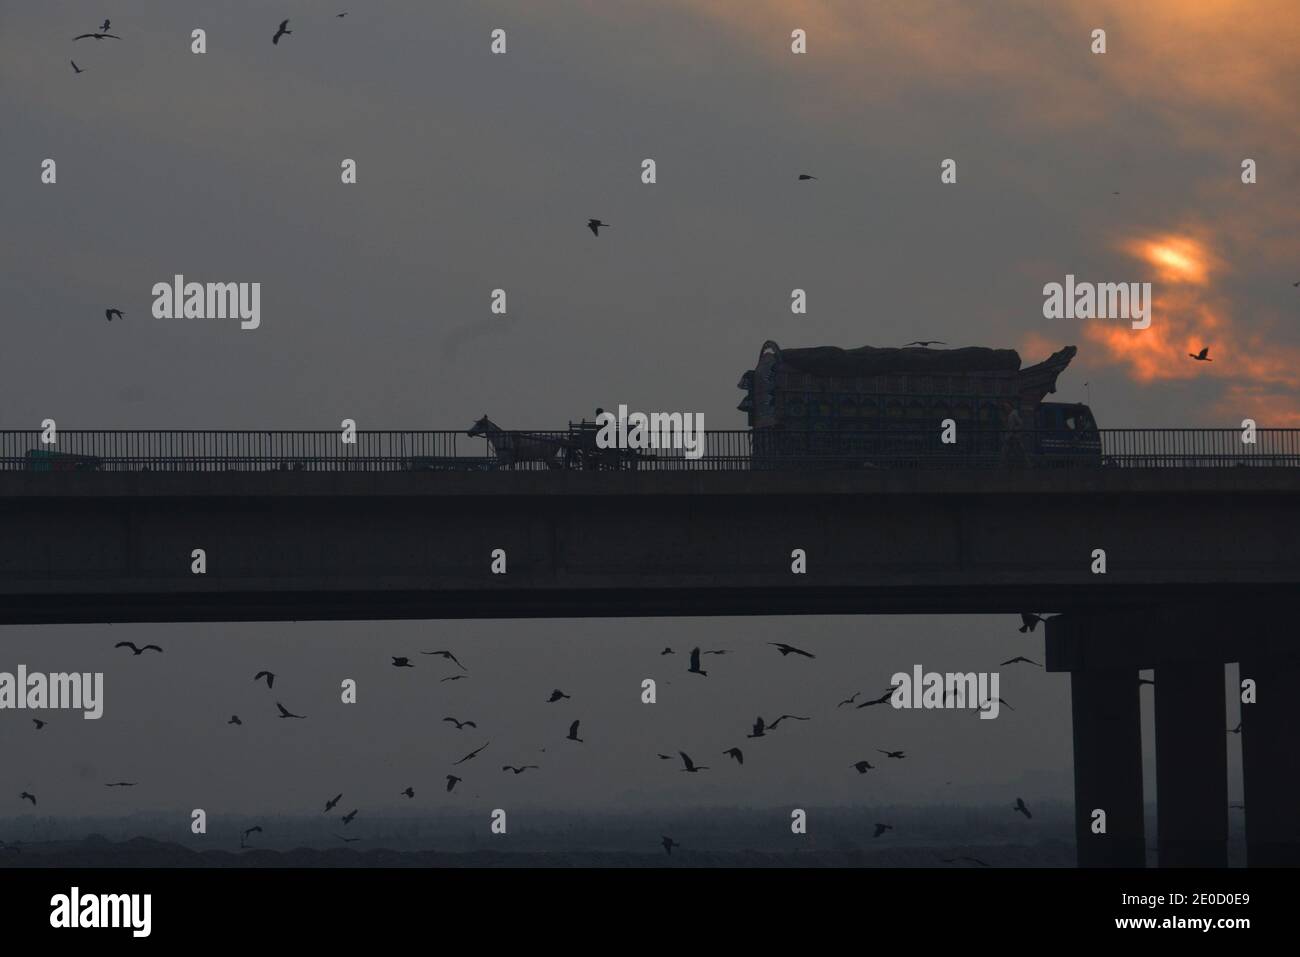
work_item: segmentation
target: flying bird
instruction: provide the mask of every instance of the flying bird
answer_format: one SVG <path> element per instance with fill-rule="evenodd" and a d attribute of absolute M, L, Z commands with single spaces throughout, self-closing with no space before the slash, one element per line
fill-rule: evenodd
<path fill-rule="evenodd" d="M 444 650 L 438 650 L 440 651 L 420 652 L 424 655 L 433 655 L 442 657 L 453 662 L 464 671 L 467 671 L 451 651 Z"/>
<path fill-rule="evenodd" d="M 96 32 L 79 35 L 73 38 L 74 41 L 85 38 L 93 38 L 98 40 L 106 38 L 120 39 L 120 37 L 106 32 Z"/>
<path fill-rule="evenodd" d="M 272 688 L 274 680 L 276 676 L 274 673 L 267 671 L 259 671 L 254 677 L 254 681 L 258 681 L 265 677 L 268 689 Z"/>
<path fill-rule="evenodd" d="M 1007 702 L 1002 697 L 995 699 L 1002 705 L 1013 711 L 1016 709 Z M 991 708 L 992 701 L 985 701 L 980 704 L 980 710 L 986 710 Z"/>
<path fill-rule="evenodd" d="M 254 826 L 241 832 L 241 847 L 246 846 L 246 841 L 249 836 L 254 833 L 261 833 L 263 830 L 261 826 Z"/>
<path fill-rule="evenodd" d="M 342 18 L 347 16 L 348 14 L 347 12 L 344 12 L 336 14 L 336 18 Z"/>
<path fill-rule="evenodd" d="M 778 642 L 767 642 L 769 644 L 777 647 L 783 657 L 790 655 L 792 653 L 812 659 L 816 657 L 814 654 L 808 652 L 787 644 Z"/>
<path fill-rule="evenodd" d="M 892 687 L 878 698 L 865 701 L 855 706 L 859 709 L 880 704 L 887 703 L 895 692 Z"/>
<path fill-rule="evenodd" d="M 242 722 L 237 715 L 232 715 L 226 724 L 231 725 L 242 725 Z"/>
<path fill-rule="evenodd" d="M 883 835 L 886 831 L 893 830 L 893 826 L 875 822 L 873 838 L 878 838 Z"/>
<path fill-rule="evenodd" d="M 408 787 L 400 793 L 405 796 L 409 798 L 414 798 L 415 794 L 413 787 Z"/>
<path fill-rule="evenodd" d="M 350 824 L 355 818 L 359 809 L 354 808 L 352 811 L 342 817 L 342 821 L 345 826 Z"/>
<path fill-rule="evenodd" d="M 600 235 L 598 231 L 600 227 L 607 227 L 611 225 L 598 219 L 589 219 L 587 223 L 588 228 L 597 236 Z"/>
<path fill-rule="evenodd" d="M 693 649 L 690 655 L 690 663 L 688 669 L 688 673 L 698 674 L 702 676 L 707 676 L 707 672 L 700 669 L 700 648 Z"/>
<path fill-rule="evenodd" d="M 737 747 L 733 747 L 722 753 L 726 756 L 734 758 L 738 764 L 743 765 L 744 759 L 741 749 Z"/>
<path fill-rule="evenodd" d="M 855 700 L 862 692 L 855 692 L 851 697 L 842 701 L 837 704 L 837 708 L 846 705 L 853 704 Z"/>
<path fill-rule="evenodd" d="M 731 653 L 729 650 L 721 649 L 719 650 L 708 650 L 701 652 L 705 655 L 723 655 Z"/>
<path fill-rule="evenodd" d="M 1208 357 L 1209 347 L 1203 347 L 1198 354 L 1187 354 L 1196 361 L 1214 361 Z"/>
<path fill-rule="evenodd" d="M 1015 806 L 1012 808 L 1017 812 L 1022 813 L 1027 819 L 1031 819 L 1032 815 L 1021 797 L 1017 797 Z"/>
<path fill-rule="evenodd" d="M 462 680 L 467 677 L 464 675 L 452 675 L 440 679 L 440 683 L 444 683 L 450 681 Z"/>
<path fill-rule="evenodd" d="M 571 699 L 571 696 L 564 693 L 558 689 L 554 689 L 548 699 L 548 703 L 553 703 L 563 699 Z"/>
<path fill-rule="evenodd" d="M 39 719 L 33 718 L 32 720 L 35 726 L 36 730 L 42 729 L 47 723 L 46 721 Z"/>
<path fill-rule="evenodd" d="M 306 717 L 289 711 L 277 700 L 276 705 L 279 711 L 279 717 L 284 718 L 297 718 L 301 719 Z"/>
<path fill-rule="evenodd" d="M 149 650 L 154 650 L 162 654 L 163 649 L 155 644 L 149 644 L 142 647 L 137 647 L 134 643 L 127 641 L 123 641 L 114 645 L 115 648 L 127 647 L 131 649 L 136 657 Z"/>
<path fill-rule="evenodd" d="M 323 813 L 327 813 L 333 809 L 340 801 L 343 794 L 340 793 L 333 798 L 327 801 Z"/>
<path fill-rule="evenodd" d="M 818 180 L 818 177 L 808 174 L 798 174 L 798 181 Z"/>
<path fill-rule="evenodd" d="M 753 738 L 763 737 L 765 733 L 765 723 L 762 717 L 760 716 L 755 719 L 752 732 L 746 737 Z"/>
<path fill-rule="evenodd" d="M 111 21 L 106 18 L 99 28 L 99 32 L 103 33 L 107 33 L 111 26 Z"/>
<path fill-rule="evenodd" d="M 1227 730 L 1227 733 L 1236 734 L 1242 734 L 1242 724 L 1240 721 L 1235 728 Z"/>
<path fill-rule="evenodd" d="M 400 667 L 413 668 L 413 664 L 411 664 L 408 657 L 402 657 L 390 656 L 392 659 L 392 663 L 394 667 Z"/>
<path fill-rule="evenodd" d="M 476 724 L 473 720 L 460 721 L 453 717 L 445 717 L 442 722 L 450 722 L 456 725 L 457 730 L 461 730 L 467 726 L 477 728 Z"/>
<path fill-rule="evenodd" d="M 868 770 L 875 769 L 875 766 L 870 764 L 867 760 L 861 760 L 854 763 L 852 767 L 856 769 L 859 774 L 865 774 Z"/>
<path fill-rule="evenodd" d="M 104 784 L 107 787 L 127 787 L 136 786 L 137 782 L 113 782 Z"/>
<path fill-rule="evenodd" d="M 446 777 L 447 783 L 446 790 L 449 794 L 458 782 L 462 781 L 463 779 L 449 773 Z"/>
<path fill-rule="evenodd" d="M 892 751 L 880 749 L 877 749 L 878 753 L 884 754 L 887 758 L 896 759 L 904 759 L 906 756 L 903 750 Z"/>
<path fill-rule="evenodd" d="M 667 836 L 663 836 L 661 842 L 662 845 L 669 856 L 671 856 L 673 846 L 674 847 L 681 847 L 680 843 Z"/>
<path fill-rule="evenodd" d="M 923 348 L 927 348 L 931 345 L 941 344 L 946 345 L 946 341 L 936 340 L 916 340 L 906 344 L 904 348 L 914 345 L 919 346 Z"/>
<path fill-rule="evenodd" d="M 512 771 L 516 776 L 529 769 L 540 769 L 540 767 L 535 765 L 526 765 L 517 767 L 510 765 L 502 765 L 502 771 Z"/>
<path fill-rule="evenodd" d="M 1019 629 L 1020 633 L 1032 633 L 1039 623 L 1047 621 L 1044 618 L 1036 614 L 1028 613 L 1020 613 L 1022 624 Z"/>
<path fill-rule="evenodd" d="M 75 61 L 70 60 L 70 63 L 74 69 L 74 73 L 79 74 L 85 72 L 75 64 Z"/>
<path fill-rule="evenodd" d="M 36 797 L 32 794 L 25 791 L 20 793 L 20 800 L 24 799 L 29 800 L 34 808 L 37 802 Z"/>
<path fill-rule="evenodd" d="M 661 656 L 666 655 L 670 655 L 675 653 L 671 647 L 665 647 L 660 653 Z"/>
<path fill-rule="evenodd" d="M 290 20 L 286 19 L 280 23 L 279 27 L 272 40 L 273 44 L 277 45 L 281 36 L 286 35 L 291 35 L 292 31 L 287 28 Z"/>
<path fill-rule="evenodd" d="M 472 759 L 489 746 L 490 742 L 489 742 L 468 754 L 459 760 L 453 763 L 454 766 L 464 763 Z"/>
<path fill-rule="evenodd" d="M 574 720 L 570 726 L 567 739 L 570 740 L 582 743 L 584 739 L 578 738 L 577 733 L 579 728 L 580 722 L 579 720 Z"/>
<path fill-rule="evenodd" d="M 1042 667 L 1041 665 L 1023 656 L 1017 656 L 1001 663 L 1001 666 L 1009 665 L 1015 663 L 1027 663 L 1035 666 Z"/>
<path fill-rule="evenodd" d="M 683 772 L 690 773 L 697 773 L 702 770 L 708 770 L 709 766 L 699 766 L 695 765 L 691 758 L 683 751 L 678 751 L 684 764 Z"/>

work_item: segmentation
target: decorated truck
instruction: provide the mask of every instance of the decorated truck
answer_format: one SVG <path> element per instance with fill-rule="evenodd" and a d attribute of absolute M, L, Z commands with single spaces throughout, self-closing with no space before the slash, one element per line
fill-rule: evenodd
<path fill-rule="evenodd" d="M 1056 381 L 1078 350 L 1067 346 L 1043 361 L 1023 368 L 1016 350 L 975 347 L 952 349 L 863 347 L 852 349 L 824 347 L 784 349 L 770 339 L 762 345 L 755 368 L 744 373 L 738 386 L 747 393 L 738 408 L 746 412 L 752 432 L 753 468 L 788 466 L 792 457 L 808 467 L 882 467 L 931 460 L 936 464 L 961 464 L 962 456 L 1014 458 L 1028 464 L 1101 462 L 1100 434 L 1087 405 L 1045 402 L 1043 397 L 1056 391 Z M 946 430 L 955 441 L 942 442 L 945 419 L 956 427 Z"/>

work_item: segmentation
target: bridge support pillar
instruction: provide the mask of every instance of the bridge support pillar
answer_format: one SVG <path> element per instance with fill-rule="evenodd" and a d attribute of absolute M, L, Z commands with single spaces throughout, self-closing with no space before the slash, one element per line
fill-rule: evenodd
<path fill-rule="evenodd" d="M 1300 661 L 1253 659 L 1240 662 L 1240 676 L 1255 681 L 1257 698 L 1255 702 L 1241 705 L 1245 817 L 1247 844 L 1247 862 L 1249 866 L 1300 866 L 1300 814 L 1297 810 L 1297 796 L 1300 792 L 1300 746 L 1295 739 L 1300 725 L 1295 717 L 1296 689 L 1300 687 Z"/>
<path fill-rule="evenodd" d="M 1226 713 L 1223 663 L 1183 663 L 1155 668 L 1155 735 L 1159 863 L 1160 867 L 1226 867 L 1228 815 L 1226 737 Z"/>
<path fill-rule="evenodd" d="M 1080 867 L 1145 867 L 1141 736 L 1138 675 L 1136 669 L 1078 670 L 1071 674 L 1077 860 Z M 1106 833 L 1094 833 L 1094 811 L 1105 811 Z"/>

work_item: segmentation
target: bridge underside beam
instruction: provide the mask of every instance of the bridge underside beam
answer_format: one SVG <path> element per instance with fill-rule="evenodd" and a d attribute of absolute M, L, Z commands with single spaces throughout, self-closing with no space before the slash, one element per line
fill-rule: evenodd
<path fill-rule="evenodd" d="M 1247 861 L 1250 866 L 1300 866 L 1300 813 L 1297 798 L 1300 793 L 1300 746 L 1297 742 L 1296 689 L 1300 687 L 1300 662 L 1262 659 L 1243 659 L 1240 668 L 1241 679 L 1253 679 L 1256 685 L 1257 701 L 1241 705 L 1245 818 L 1247 837 Z"/>

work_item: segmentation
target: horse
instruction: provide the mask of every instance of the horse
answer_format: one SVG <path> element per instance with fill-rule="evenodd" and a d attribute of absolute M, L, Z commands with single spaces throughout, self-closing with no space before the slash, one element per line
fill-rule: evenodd
<path fill-rule="evenodd" d="M 484 415 L 465 433 L 471 437 L 484 436 L 501 466 L 514 467 L 519 463 L 538 462 L 544 463 L 549 470 L 561 467 L 557 457 L 563 446 L 561 439 L 530 433 L 506 432 Z"/>

